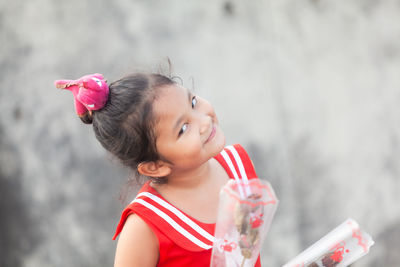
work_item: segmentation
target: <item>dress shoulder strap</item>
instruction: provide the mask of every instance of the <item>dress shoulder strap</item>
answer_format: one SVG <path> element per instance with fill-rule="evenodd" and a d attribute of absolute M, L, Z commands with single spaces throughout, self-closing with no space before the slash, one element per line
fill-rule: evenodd
<path fill-rule="evenodd" d="M 229 146 L 225 147 L 215 158 L 224 168 L 228 174 L 230 178 L 233 178 L 237 180 L 243 179 L 244 183 L 245 182 L 250 179 L 256 178 L 258 177 L 255 171 L 254 166 L 249 156 L 244 148 L 239 144 Z"/>

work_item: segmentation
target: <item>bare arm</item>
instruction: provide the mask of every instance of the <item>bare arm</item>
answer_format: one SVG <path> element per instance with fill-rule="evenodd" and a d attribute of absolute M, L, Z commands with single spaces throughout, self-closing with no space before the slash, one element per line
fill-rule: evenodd
<path fill-rule="evenodd" d="M 156 236 L 149 226 L 137 215 L 135 214 L 129 216 L 120 235 L 117 246 L 115 257 L 114 267 L 154 267 L 157 265 L 159 254 L 158 240 Z"/>

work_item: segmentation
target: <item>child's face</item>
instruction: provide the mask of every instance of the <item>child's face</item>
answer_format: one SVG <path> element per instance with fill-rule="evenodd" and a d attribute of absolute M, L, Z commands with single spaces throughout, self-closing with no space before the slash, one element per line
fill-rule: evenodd
<path fill-rule="evenodd" d="M 156 133 L 157 139 L 156 144 L 158 152 L 162 157 L 172 163 L 173 169 L 183 171 L 195 168 L 206 162 L 212 157 L 218 154 L 225 147 L 225 137 L 219 126 L 217 117 L 211 104 L 204 99 L 194 95 L 186 89 L 178 85 L 170 85 L 159 89 L 159 94 L 155 100 L 153 105 L 156 121 Z"/>

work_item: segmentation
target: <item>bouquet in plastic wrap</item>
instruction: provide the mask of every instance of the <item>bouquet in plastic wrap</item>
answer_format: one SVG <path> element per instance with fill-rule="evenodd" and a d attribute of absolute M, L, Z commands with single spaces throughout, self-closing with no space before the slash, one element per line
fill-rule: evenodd
<path fill-rule="evenodd" d="M 211 259 L 211 267 L 225 267 L 243 266 L 253 267 L 256 262 L 259 255 L 262 242 L 266 235 L 277 207 L 278 201 L 271 186 L 268 182 L 258 179 L 253 179 L 245 181 L 240 181 L 230 180 L 222 189 L 220 195 L 219 207 L 215 233 L 215 239 Z"/>
<path fill-rule="evenodd" d="M 344 267 L 349 265 L 357 260 L 369 252 L 369 248 L 375 243 L 368 234 L 361 230 L 357 222 L 351 219 L 349 219 L 344 222 L 295 258 L 282 267 Z"/>

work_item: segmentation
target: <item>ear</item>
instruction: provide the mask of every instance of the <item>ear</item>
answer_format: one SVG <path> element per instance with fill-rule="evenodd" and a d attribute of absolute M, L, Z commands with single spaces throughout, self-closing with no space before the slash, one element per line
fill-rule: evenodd
<path fill-rule="evenodd" d="M 164 177 L 170 174 L 172 169 L 170 165 L 170 164 L 167 163 L 161 160 L 154 162 L 143 162 L 138 165 L 138 172 L 143 175 L 151 177 L 156 177 L 161 178 L 159 177 Z"/>

